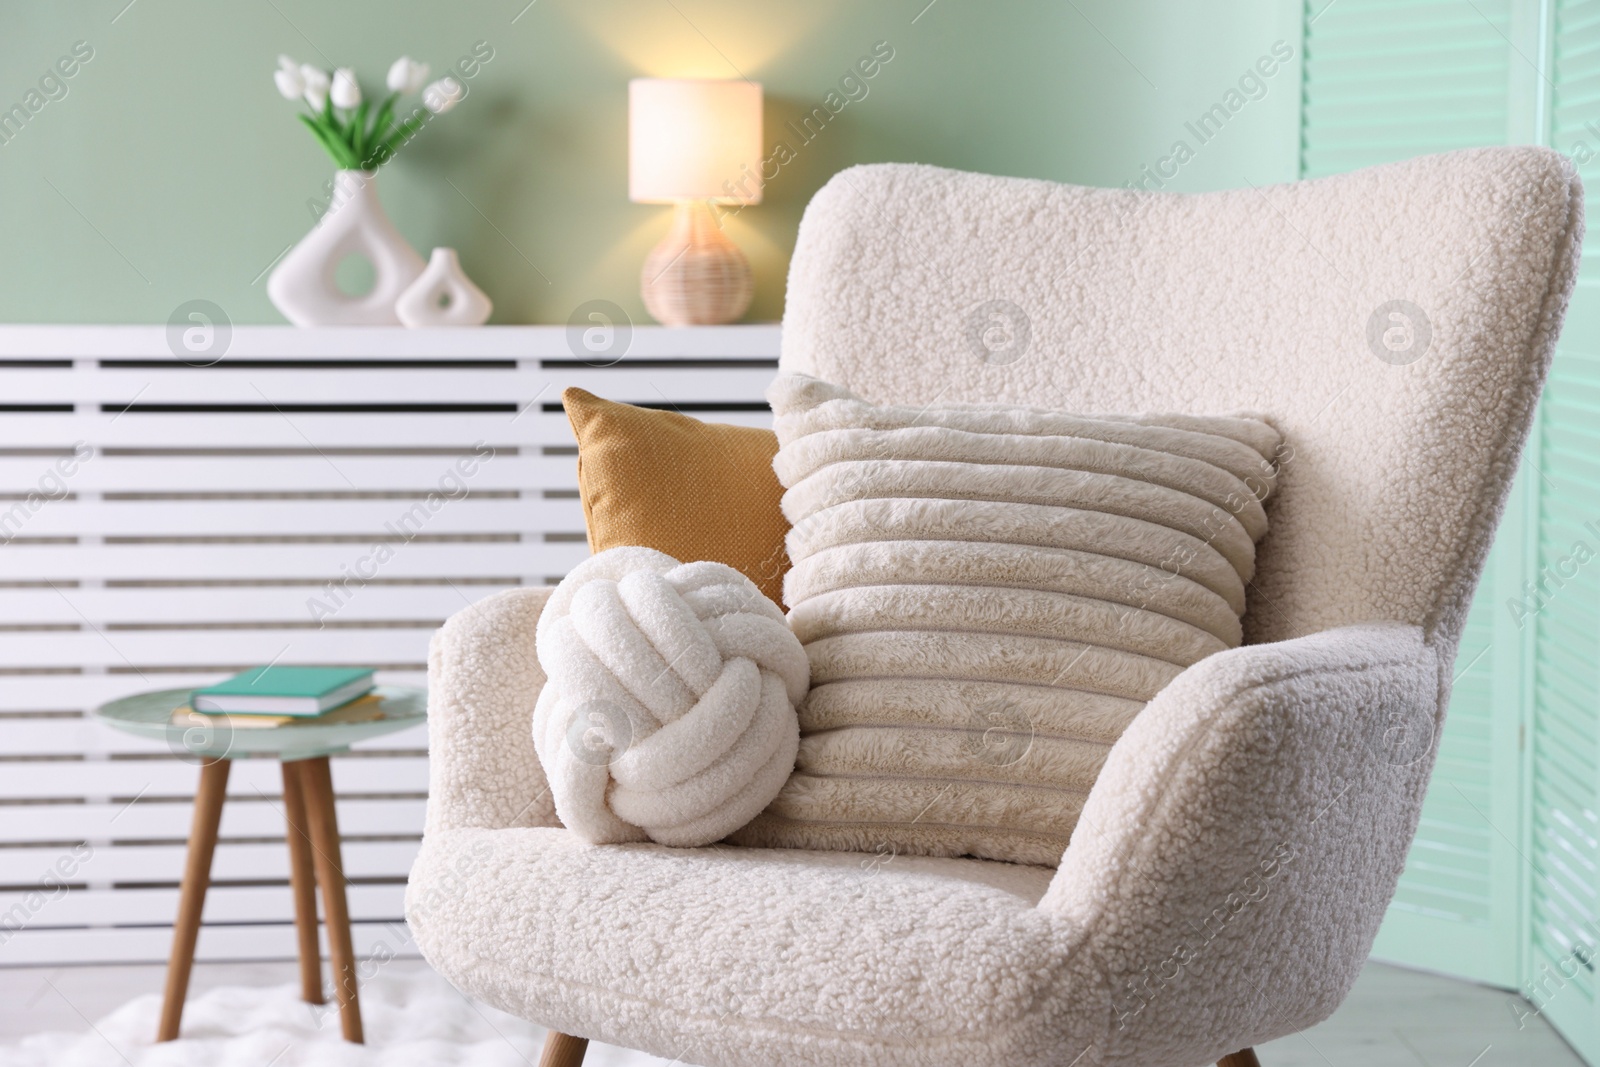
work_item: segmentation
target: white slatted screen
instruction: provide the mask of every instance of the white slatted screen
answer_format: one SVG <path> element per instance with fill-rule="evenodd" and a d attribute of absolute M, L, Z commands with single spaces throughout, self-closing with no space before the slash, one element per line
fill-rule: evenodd
<path fill-rule="evenodd" d="M 162 327 L 0 327 L 0 966 L 79 961 L 165 960 L 197 772 L 159 746 L 114 732 L 87 717 L 96 703 L 139 690 L 205 684 L 252 664 L 278 662 L 376 665 L 385 683 L 423 684 L 428 637 L 444 618 L 475 600 L 511 586 L 554 582 L 587 553 L 570 431 L 558 399 L 571 384 L 617 400 L 675 408 L 710 420 L 768 424 L 762 392 L 774 373 L 778 330 L 765 326 L 633 331 L 624 359 L 572 350 L 563 327 L 446 330 L 235 328 L 224 358 L 208 367 L 175 358 Z M 358 952 L 407 951 L 401 895 L 420 832 L 426 788 L 425 730 L 388 736 L 333 762 Z M 199 959 L 290 958 L 295 953 L 277 762 L 241 759 L 232 772 Z"/>

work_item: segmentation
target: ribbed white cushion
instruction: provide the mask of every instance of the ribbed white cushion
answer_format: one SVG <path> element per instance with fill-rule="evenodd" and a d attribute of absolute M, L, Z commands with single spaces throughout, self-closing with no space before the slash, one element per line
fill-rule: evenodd
<path fill-rule="evenodd" d="M 769 390 L 780 447 L 775 460 L 791 530 L 785 595 L 791 624 L 811 660 L 812 690 L 800 708 L 802 738 L 796 771 L 772 806 L 732 839 L 743 844 L 989 858 L 1050 865 L 1057 863 L 1108 750 L 1139 709 L 1187 665 L 1241 642 L 1241 617 L 1275 477 L 1280 434 L 1261 419 L 1189 416 L 1085 416 L 1000 405 L 877 406 L 808 375 L 784 375 Z"/>

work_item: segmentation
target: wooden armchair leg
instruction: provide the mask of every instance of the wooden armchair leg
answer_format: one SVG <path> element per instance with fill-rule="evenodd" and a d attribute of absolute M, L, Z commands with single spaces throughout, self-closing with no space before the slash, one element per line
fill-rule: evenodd
<path fill-rule="evenodd" d="M 539 1063 L 539 1067 L 581 1067 L 587 1049 L 588 1039 L 575 1037 L 554 1031 L 548 1031 Z"/>
<path fill-rule="evenodd" d="M 1218 1061 L 1217 1067 L 1260 1067 L 1259 1061 L 1252 1048 L 1247 1048 L 1224 1057 Z"/>

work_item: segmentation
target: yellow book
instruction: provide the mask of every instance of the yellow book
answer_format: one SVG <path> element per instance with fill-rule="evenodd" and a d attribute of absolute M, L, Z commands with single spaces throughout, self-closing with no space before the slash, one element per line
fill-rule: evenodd
<path fill-rule="evenodd" d="M 235 729 L 268 729 L 291 723 L 312 725 L 319 724 L 354 723 L 378 720 L 384 718 L 381 698 L 375 694 L 369 694 L 315 716 L 293 715 L 198 713 L 188 704 L 175 708 L 171 714 L 170 721 L 173 725 L 211 727 L 223 724 Z"/>

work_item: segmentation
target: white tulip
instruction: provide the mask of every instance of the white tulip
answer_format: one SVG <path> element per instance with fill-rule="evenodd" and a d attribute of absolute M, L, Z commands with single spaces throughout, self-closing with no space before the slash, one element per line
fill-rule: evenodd
<path fill-rule="evenodd" d="M 280 54 L 278 58 L 279 69 L 297 74 L 300 68 L 300 64 L 291 57 L 285 54 Z"/>
<path fill-rule="evenodd" d="M 300 99 L 305 93 L 306 87 L 298 68 L 291 69 L 283 68 L 274 72 L 274 80 L 279 92 L 285 99 L 293 101 Z"/>
<path fill-rule="evenodd" d="M 457 105 L 466 96 L 466 90 L 458 81 L 450 77 L 445 77 L 430 84 L 423 90 L 422 99 L 425 107 L 435 114 L 443 114 Z"/>
<path fill-rule="evenodd" d="M 300 72 L 304 87 L 304 97 L 314 111 L 321 112 L 327 100 L 331 81 L 330 76 L 325 72 L 308 64 L 301 67 Z"/>
<path fill-rule="evenodd" d="M 361 103 L 362 95 L 352 68 L 340 68 L 335 71 L 331 86 L 331 95 L 335 106 L 345 109 L 353 109 Z"/>
<path fill-rule="evenodd" d="M 407 94 L 417 92 L 423 85 L 430 71 L 429 64 L 416 62 L 407 56 L 402 56 L 395 61 L 389 70 L 386 83 L 389 90 L 396 93 Z"/>

